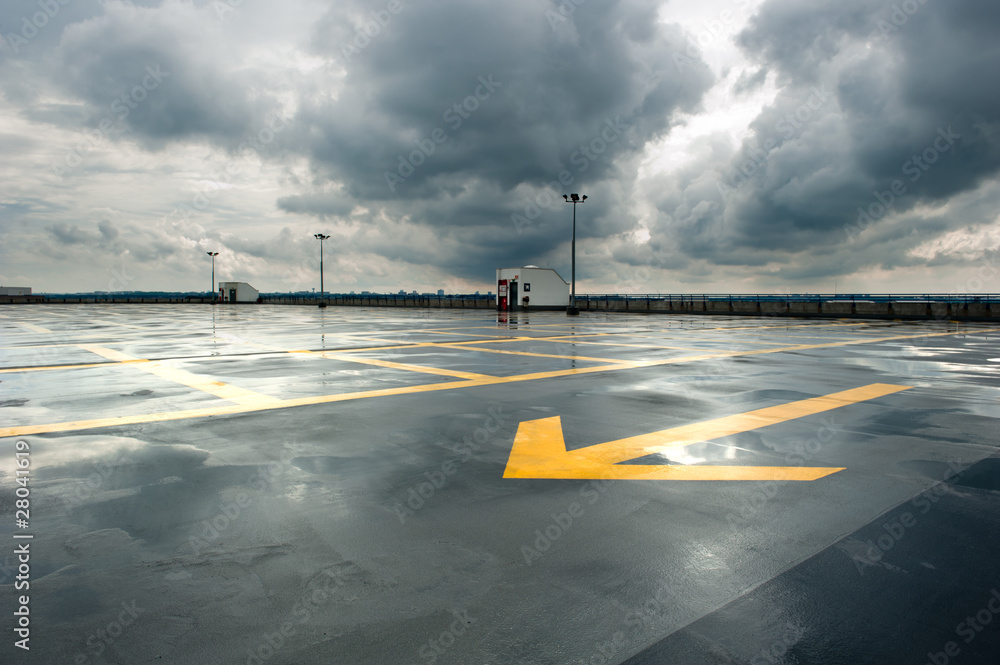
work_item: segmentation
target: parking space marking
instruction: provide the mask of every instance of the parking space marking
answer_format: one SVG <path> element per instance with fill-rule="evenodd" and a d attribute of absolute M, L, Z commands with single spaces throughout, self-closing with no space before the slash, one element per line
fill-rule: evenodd
<path fill-rule="evenodd" d="M 154 361 L 132 357 L 127 354 L 96 345 L 82 343 L 79 347 L 118 363 L 131 365 L 156 376 L 184 385 L 245 406 L 262 406 L 281 403 L 278 399 L 186 371 L 168 366 L 161 361 Z"/>
<path fill-rule="evenodd" d="M 84 429 L 241 413 L 369 398 L 466 388 L 594 373 L 700 361 L 719 358 L 755 355 L 912 339 L 997 332 L 1000 328 L 981 329 L 900 335 L 807 345 L 798 345 L 755 350 L 711 352 L 695 355 L 661 359 L 566 369 L 502 377 L 468 373 L 477 378 L 411 386 L 281 400 L 260 395 L 261 399 L 253 399 L 258 393 L 250 393 L 245 401 L 232 405 L 163 413 L 0 428 L 0 437 L 20 436 L 49 432 L 74 431 Z M 145 368 L 151 361 L 132 358 L 121 353 L 134 367 Z M 200 384 L 209 384 L 218 387 L 227 385 L 190 375 Z M 351 357 L 344 353 L 344 361 Z M 418 371 L 429 371 L 422 366 Z"/>
<path fill-rule="evenodd" d="M 290 353 L 313 354 L 328 359 L 344 361 L 343 362 L 364 364 L 386 368 L 451 377 L 476 381 L 493 379 L 493 377 L 483 374 L 426 366 L 369 358 L 365 358 L 338 352 L 329 352 L 302 350 L 297 350 Z"/>
<path fill-rule="evenodd" d="M 510 350 L 492 349 L 480 347 L 470 348 L 467 346 L 460 346 L 456 344 L 437 344 L 436 346 L 447 348 L 469 351 L 484 352 L 490 353 L 527 356 L 574 360 L 602 363 L 615 363 L 628 364 L 632 362 L 631 360 L 562 355 Z"/>
<path fill-rule="evenodd" d="M 85 363 L 61 365 L 53 365 L 26 367 L 4 368 L 0 369 L 0 373 L 18 373 L 42 371 L 55 370 L 78 369 L 113 366 L 120 363 L 112 362 L 104 362 L 102 363 Z"/>
<path fill-rule="evenodd" d="M 16 322 L 16 326 L 17 325 L 21 327 L 30 332 L 39 333 L 52 333 L 53 331 L 47 328 L 30 323 L 22 322 Z"/>

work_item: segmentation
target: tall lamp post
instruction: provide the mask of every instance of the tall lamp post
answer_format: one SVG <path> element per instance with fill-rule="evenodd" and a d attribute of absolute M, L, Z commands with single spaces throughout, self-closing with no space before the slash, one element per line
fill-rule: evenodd
<path fill-rule="evenodd" d="M 575 268 L 575 253 L 576 231 L 576 204 L 585 202 L 589 198 L 585 195 L 581 197 L 576 192 L 569 195 L 563 195 L 565 202 L 573 204 L 572 246 L 571 253 L 571 280 L 572 286 L 570 304 L 566 311 L 567 315 L 578 315 L 580 310 L 576 307 Z"/>
<path fill-rule="evenodd" d="M 216 252 L 207 252 L 208 255 L 212 257 L 212 287 L 211 292 L 213 295 L 211 302 L 212 304 L 216 304 L 217 298 L 218 297 L 216 289 L 215 278 L 215 257 L 220 253 Z"/>
<path fill-rule="evenodd" d="M 327 307 L 324 296 L 323 267 L 323 241 L 331 236 L 318 233 L 313 236 L 321 242 L 321 262 L 320 266 L 321 272 L 321 295 L 319 307 L 323 308 Z"/>

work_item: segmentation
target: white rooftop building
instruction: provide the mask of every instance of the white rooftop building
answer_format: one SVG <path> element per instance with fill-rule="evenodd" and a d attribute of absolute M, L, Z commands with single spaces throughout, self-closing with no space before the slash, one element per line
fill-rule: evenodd
<path fill-rule="evenodd" d="M 565 310 L 569 301 L 570 285 L 555 270 L 536 266 L 526 266 L 517 268 L 497 268 L 497 309 L 503 311 L 534 310 Z"/>

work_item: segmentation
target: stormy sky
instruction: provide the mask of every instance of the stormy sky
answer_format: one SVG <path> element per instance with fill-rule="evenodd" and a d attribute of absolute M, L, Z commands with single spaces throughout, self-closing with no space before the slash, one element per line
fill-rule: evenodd
<path fill-rule="evenodd" d="M 495 268 L 531 264 L 557 268 L 568 279 L 571 211 L 561 194 L 588 194 L 578 213 L 578 292 L 1000 292 L 1000 4 L 993 0 L 577 0 L 193 0 L 4 0 L 0 10 L 0 285 L 30 285 L 37 291 L 208 290 L 212 272 L 206 251 L 218 251 L 216 278 L 248 281 L 262 291 L 296 291 L 318 287 L 318 232 L 326 233 L 326 282 L 328 291 L 491 290 Z"/>

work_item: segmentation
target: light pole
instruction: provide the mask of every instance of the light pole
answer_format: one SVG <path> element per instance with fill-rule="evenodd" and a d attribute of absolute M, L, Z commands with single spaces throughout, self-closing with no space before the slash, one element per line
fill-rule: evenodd
<path fill-rule="evenodd" d="M 217 298 L 217 294 L 215 282 L 215 257 L 220 253 L 216 252 L 207 252 L 208 255 L 212 257 L 212 287 L 211 292 L 213 295 L 211 302 L 212 304 L 216 304 Z"/>
<path fill-rule="evenodd" d="M 320 267 L 321 271 L 321 295 L 319 307 L 324 308 L 327 306 L 325 302 L 324 294 L 323 271 L 323 241 L 331 236 L 318 233 L 313 236 L 321 242 L 321 263 Z"/>
<path fill-rule="evenodd" d="M 563 195 L 565 202 L 573 204 L 573 217 L 572 234 L 571 257 L 571 279 L 572 287 L 570 304 L 566 311 L 567 315 L 579 315 L 579 310 L 576 306 L 576 302 L 575 297 L 576 293 L 575 284 L 575 252 L 576 230 L 576 204 L 581 203 L 586 201 L 588 197 L 585 195 L 581 197 L 576 192 L 569 195 Z"/>

